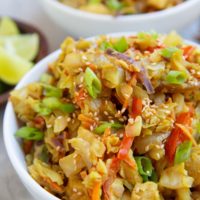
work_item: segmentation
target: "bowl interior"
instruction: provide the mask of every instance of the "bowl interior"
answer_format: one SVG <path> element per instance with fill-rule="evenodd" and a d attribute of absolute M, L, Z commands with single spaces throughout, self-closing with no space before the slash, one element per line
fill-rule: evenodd
<path fill-rule="evenodd" d="M 39 37 L 39 51 L 34 61 L 36 63 L 46 56 L 47 56 L 48 52 L 48 46 L 47 41 L 45 37 L 42 32 L 33 26 L 28 24 L 15 19 L 14 19 L 19 29 L 22 34 L 29 33 L 37 33 Z M 0 105 L 6 102 L 9 96 L 9 91 L 14 87 L 12 86 L 8 86 L 8 92 L 6 92 L 0 95 Z"/>

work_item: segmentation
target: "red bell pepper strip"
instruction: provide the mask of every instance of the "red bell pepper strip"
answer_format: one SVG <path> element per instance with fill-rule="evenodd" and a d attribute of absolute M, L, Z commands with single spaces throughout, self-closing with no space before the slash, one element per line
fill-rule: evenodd
<path fill-rule="evenodd" d="M 139 115 L 141 115 L 142 111 L 142 107 L 143 107 L 142 103 L 142 99 L 135 97 L 133 97 L 132 106 L 132 113 L 131 114 L 133 118 L 135 118 Z"/>
<path fill-rule="evenodd" d="M 188 59 L 196 48 L 196 47 L 189 45 L 187 46 L 182 48 L 184 57 L 186 58 L 184 59 Z"/>
<path fill-rule="evenodd" d="M 183 133 L 182 129 L 175 125 L 175 127 L 172 131 L 165 144 L 165 148 L 166 156 L 169 162 L 172 163 L 173 163 L 176 150 L 177 146 L 181 143 L 187 140 L 189 140 L 189 138 L 184 134 Z M 194 113 L 190 110 L 189 112 L 185 112 L 180 114 L 176 117 L 176 123 L 177 123 L 189 126 L 191 125 L 191 117 L 192 117 Z"/>

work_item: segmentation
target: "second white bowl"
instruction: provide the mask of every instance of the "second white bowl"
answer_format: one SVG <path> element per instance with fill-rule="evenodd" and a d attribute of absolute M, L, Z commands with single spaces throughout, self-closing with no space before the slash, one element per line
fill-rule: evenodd
<path fill-rule="evenodd" d="M 161 11 L 145 14 L 130 15 L 124 16 L 115 17 L 107 15 L 94 14 L 79 10 L 62 4 L 57 1 L 59 0 L 39 0 L 39 1 L 49 16 L 51 18 L 64 29 L 69 33 L 77 37 L 85 37 L 113 32 L 134 31 L 145 31 L 154 30 L 160 32 L 168 32 L 174 29 L 179 30 L 197 18 L 200 14 L 200 0 L 188 0 L 172 8 Z"/>

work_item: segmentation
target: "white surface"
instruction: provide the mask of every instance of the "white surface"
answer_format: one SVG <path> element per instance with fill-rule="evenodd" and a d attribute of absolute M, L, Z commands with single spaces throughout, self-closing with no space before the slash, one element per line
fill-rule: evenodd
<path fill-rule="evenodd" d="M 66 33 L 63 33 L 63 30 L 59 29 L 54 23 L 50 21 L 39 6 L 36 0 L 0 0 L 0 15 L 10 15 L 28 22 L 33 24 L 39 28 L 46 34 L 48 38 L 50 43 L 51 51 L 58 48 L 60 41 L 65 37 Z M 33 200 L 28 193 L 20 181 L 16 173 L 11 165 L 5 150 L 3 142 L 2 129 L 3 107 L 0 110 L 0 164 L 1 168 L 0 173 L 0 200 L 12 200 L 16 199 L 21 200 Z M 184 32 L 184 36 L 191 39 L 191 35 L 197 34 L 198 28 L 198 22 L 188 27 Z"/>
<path fill-rule="evenodd" d="M 189 0 L 174 7 L 162 11 L 145 14 L 130 15 L 114 17 L 109 15 L 91 14 L 93 13 L 86 12 L 64 5 L 60 3 L 56 0 L 39 0 L 47 13 L 54 21 L 66 30 L 78 37 L 85 36 L 83 37 L 88 37 L 99 34 L 106 33 L 119 32 L 132 31 L 136 32 L 154 30 L 160 32 L 167 32 L 173 29 L 180 30 L 184 27 L 190 23 L 200 15 L 200 0 Z"/>

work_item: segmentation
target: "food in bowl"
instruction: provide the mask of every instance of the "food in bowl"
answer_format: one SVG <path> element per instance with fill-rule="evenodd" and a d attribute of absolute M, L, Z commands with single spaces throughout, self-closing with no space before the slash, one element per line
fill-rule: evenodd
<path fill-rule="evenodd" d="M 156 33 L 141 32 L 135 35 L 124 36 L 120 37 L 102 36 L 89 40 L 82 40 L 76 41 L 68 37 L 61 46 L 61 52 L 57 60 L 49 65 L 48 71 L 40 77 L 40 81 L 32 83 L 24 88 L 13 91 L 10 98 L 17 116 L 22 124 L 21 128 L 16 132 L 16 137 L 22 138 L 22 147 L 24 152 L 29 173 L 44 189 L 61 199 L 129 199 L 133 200 L 146 199 L 194 199 L 200 195 L 199 187 L 200 183 L 199 132 L 200 87 L 199 83 L 200 75 L 200 51 L 198 47 L 185 43 L 180 36 L 173 32 L 167 35 L 160 35 Z"/>
<path fill-rule="evenodd" d="M 147 13 L 166 9 L 177 5 L 184 1 L 182 0 L 132 0 L 58 0 L 62 3 L 68 6 L 89 12 L 94 13 L 100 14 L 119 15 L 127 15 L 132 14 Z"/>
<path fill-rule="evenodd" d="M 33 65 L 32 61 L 36 58 L 39 50 L 39 35 L 36 33 L 22 34 L 19 29 L 15 21 L 8 17 L 2 17 L 0 20 L 0 95 L 11 88 L 12 86 L 17 84 L 22 77 L 30 70 Z"/>

